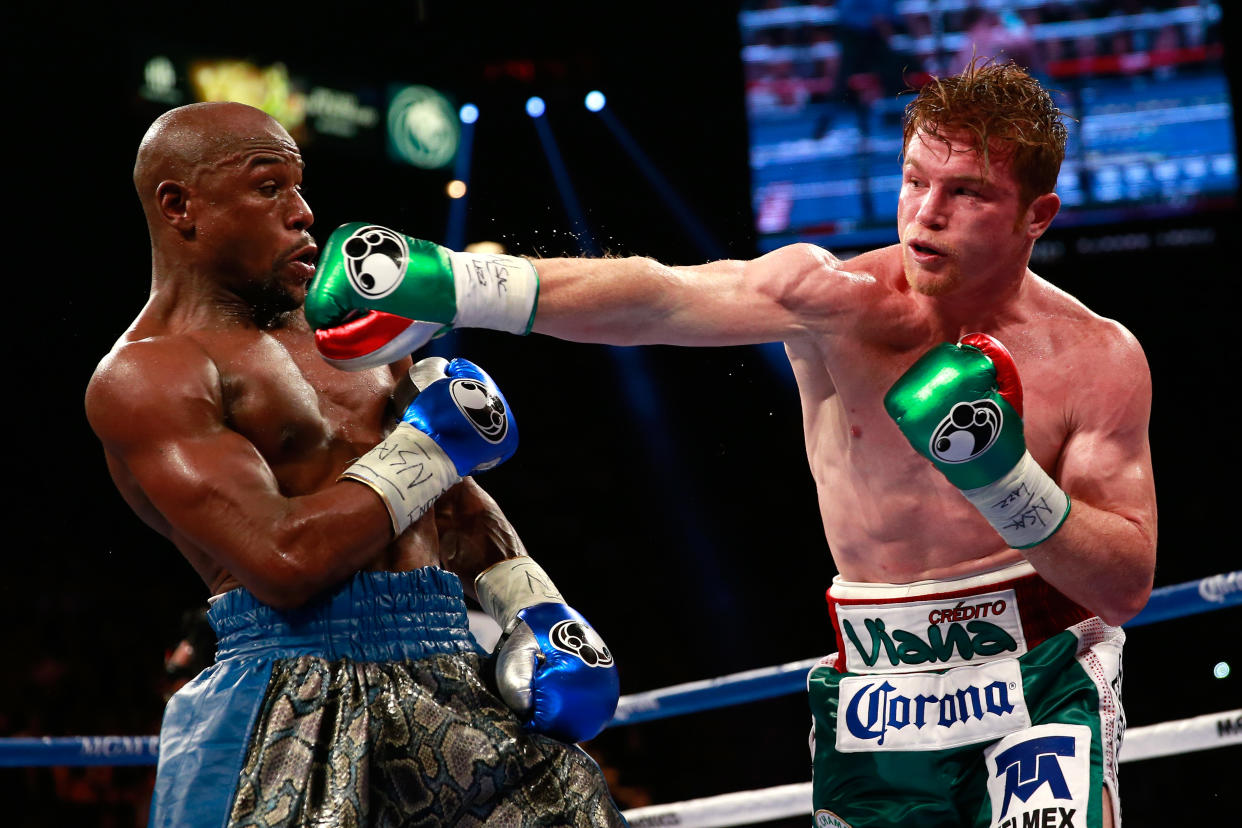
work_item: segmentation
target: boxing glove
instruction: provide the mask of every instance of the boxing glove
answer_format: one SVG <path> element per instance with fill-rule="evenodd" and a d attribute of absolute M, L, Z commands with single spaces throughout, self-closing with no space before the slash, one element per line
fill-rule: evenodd
<path fill-rule="evenodd" d="M 611 652 L 585 618 L 568 606 L 546 573 L 528 556 L 507 559 L 487 569 L 476 578 L 476 590 L 482 607 L 503 629 L 495 654 L 495 676 L 498 689 L 503 701 L 521 717 L 529 729 L 571 744 L 595 737 L 613 717 L 619 698 L 619 679 Z"/>
<path fill-rule="evenodd" d="M 321 354 L 332 363 L 352 371 L 382 365 L 411 352 L 446 327 L 480 327 L 525 334 L 532 326 L 538 294 L 538 275 L 528 259 L 508 255 L 453 252 L 431 242 L 414 239 L 382 226 L 353 222 L 338 227 L 325 243 L 305 302 L 305 314 Z"/>
<path fill-rule="evenodd" d="M 426 512 L 438 497 L 466 476 L 491 468 L 509 458 L 517 448 L 518 429 L 503 395 L 484 371 L 468 360 L 433 357 L 418 362 L 409 370 L 417 395 L 405 409 L 400 423 L 382 442 L 347 468 L 340 478 L 355 480 L 371 487 L 386 504 L 397 535 Z"/>
<path fill-rule="evenodd" d="M 885 408 L 915 450 L 927 458 L 984 516 L 1011 547 L 1021 549 L 1039 544 L 1058 530 L 1069 513 L 1070 500 L 1026 450 L 1022 418 L 1022 388 L 1014 359 L 999 341 L 983 333 L 964 336 L 957 344 L 941 343 L 922 357 L 894 384 L 884 398 Z"/>

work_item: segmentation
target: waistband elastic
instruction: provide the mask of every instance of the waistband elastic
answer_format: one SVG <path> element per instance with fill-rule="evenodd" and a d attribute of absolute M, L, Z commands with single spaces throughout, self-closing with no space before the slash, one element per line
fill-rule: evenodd
<path fill-rule="evenodd" d="M 891 673 L 938 669 L 1017 656 L 1094 614 L 1050 586 L 1026 560 L 989 572 L 952 579 L 923 581 L 899 585 L 844 581 L 837 575 L 826 596 L 838 649 L 837 671 L 859 673 Z"/>
<path fill-rule="evenodd" d="M 241 656 L 283 658 L 310 654 L 333 660 L 341 658 L 373 662 L 421 659 L 432 655 L 480 651 L 471 634 L 461 584 L 457 576 L 434 566 L 405 572 L 360 572 L 329 594 L 294 610 L 280 611 L 261 603 L 242 587 L 219 596 L 208 610 L 208 619 L 217 635 L 217 661 Z"/>

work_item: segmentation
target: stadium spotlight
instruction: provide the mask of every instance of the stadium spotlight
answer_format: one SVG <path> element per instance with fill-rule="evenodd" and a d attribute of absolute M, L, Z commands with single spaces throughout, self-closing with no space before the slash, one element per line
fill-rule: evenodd
<path fill-rule="evenodd" d="M 477 106 L 471 103 L 466 103 L 459 109 L 459 117 L 462 122 L 466 124 L 472 124 L 476 122 L 479 116 L 479 110 Z"/>
<path fill-rule="evenodd" d="M 526 110 L 529 116 L 533 118 L 539 118 L 546 112 L 546 105 L 543 99 L 537 96 L 531 96 L 526 102 Z"/>
<path fill-rule="evenodd" d="M 584 104 L 589 111 L 598 112 L 602 110 L 606 103 L 606 99 L 603 93 L 597 90 L 591 90 L 585 97 Z"/>

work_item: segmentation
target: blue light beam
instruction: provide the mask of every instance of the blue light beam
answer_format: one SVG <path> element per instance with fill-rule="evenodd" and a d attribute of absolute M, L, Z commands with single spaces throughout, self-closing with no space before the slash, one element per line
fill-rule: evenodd
<path fill-rule="evenodd" d="M 460 116 L 462 123 L 459 147 L 454 163 L 454 178 L 466 183 L 466 193 L 459 198 L 450 199 L 449 210 L 445 235 L 445 246 L 452 250 L 461 250 L 465 243 L 467 204 L 470 194 L 470 172 L 472 160 L 473 135 L 479 114 L 478 108 L 466 103 L 461 109 Z"/>
<path fill-rule="evenodd" d="M 598 115 L 639 169 L 657 191 L 668 208 L 685 229 L 703 256 L 708 259 L 727 259 L 724 249 L 685 203 L 617 118 L 611 108 L 601 107 Z"/>
<path fill-rule="evenodd" d="M 674 217 L 679 221 L 704 257 L 710 261 L 728 258 L 724 249 L 680 197 L 675 190 L 609 108 L 601 106 L 598 115 L 639 169 L 656 190 Z M 789 383 L 795 380 L 782 342 L 762 344 L 755 346 L 767 363 Z"/>
<path fill-rule="evenodd" d="M 680 479 L 679 469 L 684 463 L 670 433 L 658 390 L 653 385 L 643 348 L 613 346 L 608 349 L 618 375 L 629 409 L 645 436 L 648 461 L 656 473 L 654 477 L 664 502 L 680 504 L 682 518 L 677 523 L 682 545 L 696 562 L 700 580 L 716 597 L 722 611 L 721 616 L 730 620 L 724 627 L 729 627 L 736 616 L 734 598 L 724 583 L 708 526 L 673 482 Z M 601 252 L 585 220 L 578 199 L 551 128 L 546 117 L 534 117 L 533 122 L 581 251 L 588 256 L 599 257 Z M 724 634 L 720 640 L 730 640 L 734 635 Z"/>
<path fill-rule="evenodd" d="M 583 253 L 593 256 L 600 256 L 601 252 L 587 224 L 567 169 L 565 165 L 554 136 L 546 118 L 534 117 L 533 123 L 549 164 L 555 184 L 571 224 L 573 233 Z"/>

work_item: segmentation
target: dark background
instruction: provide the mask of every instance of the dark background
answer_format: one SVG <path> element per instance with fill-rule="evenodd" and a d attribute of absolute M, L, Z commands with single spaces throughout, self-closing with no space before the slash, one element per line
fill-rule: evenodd
<path fill-rule="evenodd" d="M 183 614 L 205 602 L 206 591 L 172 546 L 139 522 L 116 493 L 81 410 L 90 371 L 142 306 L 149 286 L 149 251 L 142 216 L 129 179 L 138 139 L 162 108 L 138 97 L 143 62 L 156 52 L 213 54 L 286 64 L 330 84 L 426 83 L 456 90 L 484 110 L 476 135 L 467 241 L 497 239 L 519 254 L 580 253 L 522 101 L 539 93 L 595 238 L 610 254 L 646 254 L 676 265 L 703 261 L 677 220 L 581 98 L 594 87 L 730 257 L 754 256 L 741 66 L 734 3 L 628 3 L 351 3 L 328 9 L 191 5 L 60 11 L 38 4 L 6 5 L 4 166 L 11 345 L 20 365 L 7 407 L 17 454 L 4 512 L 11 536 L 0 596 L 0 735 L 155 734 L 166 688 L 163 657 L 181 636 Z M 568 598 L 597 626 L 616 653 L 624 694 L 807 658 L 833 650 L 823 594 L 833 574 L 804 454 L 796 389 L 764 349 L 608 348 L 468 330 L 441 344 L 484 365 L 501 384 L 522 425 L 522 448 L 511 462 L 481 477 Z M 1039 271 L 1099 312 L 1125 323 L 1145 345 L 1155 385 L 1152 438 L 1161 517 L 1157 587 L 1238 569 L 1232 417 L 1227 406 L 1238 292 L 1237 211 L 1145 224 L 1053 230 Z M 805 699 L 794 696 L 605 732 L 590 747 L 611 770 L 622 805 L 666 802 L 810 779 Z M 1237 609 L 1132 630 L 1126 656 L 1127 715 L 1133 727 L 1240 706 L 1239 677 L 1212 678 L 1217 660 L 1241 667 Z M 368 220 L 438 239 L 446 226 L 445 175 L 398 167 L 384 158 L 308 143 L 306 189 L 319 241 L 344 220 Z M 144 808 L 150 769 L 0 770 L 5 825 L 131 825 Z M 1128 826 L 1208 821 L 1237 813 L 1225 786 L 1242 756 L 1231 748 L 1124 765 L 1122 788 Z M 1169 244 L 1170 229 L 1186 229 L 1194 244 Z M 1231 67 L 1242 46 L 1229 34 Z"/>

